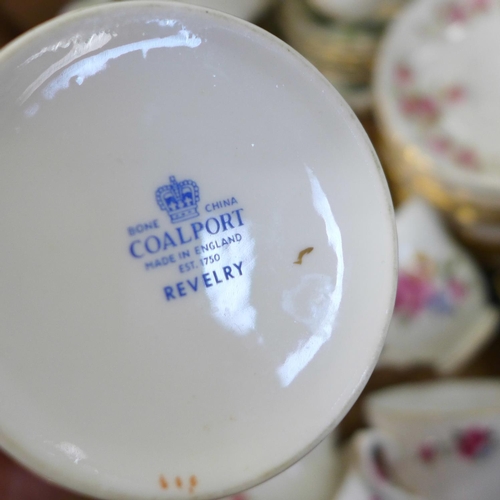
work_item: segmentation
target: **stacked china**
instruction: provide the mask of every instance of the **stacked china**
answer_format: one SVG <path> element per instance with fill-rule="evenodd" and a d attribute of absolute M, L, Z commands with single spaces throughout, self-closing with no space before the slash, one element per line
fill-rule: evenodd
<path fill-rule="evenodd" d="M 363 113 L 370 109 L 372 104 L 371 85 L 372 69 L 379 42 L 387 23 L 406 0 L 379 0 L 375 1 L 359 0 L 355 2 L 342 0 L 285 0 L 283 4 L 281 23 L 285 40 L 311 61 L 330 80 L 356 112 Z"/>
<path fill-rule="evenodd" d="M 500 6 L 492 0 L 418 0 L 398 17 L 383 44 L 376 71 L 375 86 L 376 109 L 383 138 L 387 171 L 396 187 L 397 194 L 402 198 L 409 193 L 418 193 L 445 212 L 460 238 L 472 247 L 485 263 L 496 266 L 500 263 L 498 252 L 500 245 L 500 155 L 498 136 L 500 125 L 498 109 L 500 101 L 500 66 L 497 59 L 489 56 L 490 50 L 498 45 L 500 34 Z"/>

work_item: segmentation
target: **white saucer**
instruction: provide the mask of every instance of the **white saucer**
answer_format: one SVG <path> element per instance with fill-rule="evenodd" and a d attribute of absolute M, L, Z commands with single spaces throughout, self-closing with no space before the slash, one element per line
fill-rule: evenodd
<path fill-rule="evenodd" d="M 12 42 L 0 55 L 0 211 L 0 445 L 16 459 L 48 479 L 101 499 L 213 498 L 227 496 L 273 476 L 296 461 L 331 431 L 353 404 L 377 362 L 394 302 L 396 258 L 392 208 L 380 165 L 359 122 L 334 89 L 307 61 L 267 32 L 229 16 L 182 4 L 126 2 L 70 12 Z"/>
<path fill-rule="evenodd" d="M 497 109 L 500 104 L 500 62 L 494 54 L 500 40 L 500 5 L 495 0 L 417 0 L 404 10 L 392 26 L 383 44 L 375 74 L 375 99 L 385 134 L 401 147 L 407 147 L 407 157 L 420 173 L 430 174 L 446 191 L 461 199 L 469 199 L 482 206 L 497 210 L 500 206 L 500 145 L 497 132 L 500 126 L 500 118 Z"/>

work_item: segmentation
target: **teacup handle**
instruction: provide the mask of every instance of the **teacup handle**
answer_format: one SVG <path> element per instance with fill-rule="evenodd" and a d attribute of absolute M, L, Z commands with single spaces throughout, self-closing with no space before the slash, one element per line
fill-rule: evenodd
<path fill-rule="evenodd" d="M 383 500 L 423 500 L 422 497 L 409 493 L 394 485 L 391 481 L 380 460 L 383 459 L 389 471 L 401 455 L 401 451 L 399 445 L 390 436 L 376 429 L 371 430 L 361 431 L 356 438 L 355 443 L 355 449 L 361 474 L 368 484 L 371 489 Z"/>

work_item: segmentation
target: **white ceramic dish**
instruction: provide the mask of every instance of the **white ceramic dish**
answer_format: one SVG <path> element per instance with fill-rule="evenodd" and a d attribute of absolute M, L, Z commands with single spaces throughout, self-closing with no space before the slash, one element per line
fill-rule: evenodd
<path fill-rule="evenodd" d="M 422 199 L 414 197 L 399 208 L 396 215 L 399 249 L 399 273 L 395 309 L 384 348 L 378 365 L 405 367 L 422 364 L 429 365 L 444 373 L 453 372 L 468 362 L 495 334 L 499 314 L 497 308 L 489 304 L 486 283 L 477 264 L 449 235 L 437 212 Z"/>
<path fill-rule="evenodd" d="M 359 122 L 329 83 L 303 58 L 267 32 L 224 14 L 182 4 L 124 2 L 68 13 L 16 40 L 0 54 L 0 211 L 0 368 L 0 443 L 13 457 L 48 479 L 93 496 L 107 499 L 220 498 L 268 479 L 296 461 L 330 432 L 352 405 L 376 363 L 392 311 L 396 271 L 396 253 L 391 203 L 379 163 Z"/>
<path fill-rule="evenodd" d="M 496 111 L 500 102 L 500 63 L 491 55 L 500 41 L 500 5 L 492 0 L 416 0 L 403 12 L 392 26 L 382 47 L 375 76 L 375 99 L 385 134 L 397 145 L 408 148 L 408 160 L 411 154 L 412 165 L 418 172 L 430 175 L 448 192 L 456 197 L 472 201 L 480 206 L 496 209 L 500 208 L 500 152 L 497 131 L 500 126 L 500 116 Z"/>

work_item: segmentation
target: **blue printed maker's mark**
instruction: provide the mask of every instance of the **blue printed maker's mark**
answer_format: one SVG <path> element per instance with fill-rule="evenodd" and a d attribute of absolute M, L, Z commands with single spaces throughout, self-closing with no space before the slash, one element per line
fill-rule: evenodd
<path fill-rule="evenodd" d="M 170 176 L 170 185 L 164 185 L 157 189 L 156 194 L 156 199 L 160 209 L 167 212 L 173 224 L 182 222 L 199 216 L 197 209 L 197 205 L 200 199 L 198 186 L 193 180 L 185 180 L 177 183 L 175 176 Z"/>
<path fill-rule="evenodd" d="M 163 294 L 167 302 L 171 302 L 202 290 L 215 286 L 219 286 L 243 275 L 244 261 L 229 262 L 226 250 L 229 246 L 239 244 L 244 238 L 241 228 L 245 225 L 242 211 L 235 196 L 207 203 L 199 208 L 200 190 L 196 182 L 188 179 L 177 181 L 175 176 L 170 176 L 170 183 L 159 187 L 154 194 L 158 208 L 167 213 L 168 217 L 155 218 L 128 227 L 128 235 L 133 238 L 129 243 L 129 254 L 134 260 L 140 262 L 146 272 L 163 272 L 170 275 L 179 273 L 183 279 L 169 280 L 171 284 L 166 283 L 163 289 Z M 204 219 L 199 212 L 208 214 Z M 175 226 L 169 228 L 169 223 Z"/>

